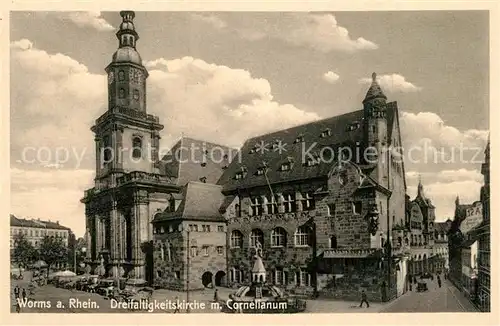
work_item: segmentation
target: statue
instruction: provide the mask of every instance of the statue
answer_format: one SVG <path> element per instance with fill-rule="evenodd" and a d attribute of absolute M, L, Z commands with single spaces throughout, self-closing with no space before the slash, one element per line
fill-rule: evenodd
<path fill-rule="evenodd" d="M 260 242 L 261 241 L 256 240 L 256 253 L 255 257 L 257 258 L 258 257 L 262 258 L 262 246 Z"/>

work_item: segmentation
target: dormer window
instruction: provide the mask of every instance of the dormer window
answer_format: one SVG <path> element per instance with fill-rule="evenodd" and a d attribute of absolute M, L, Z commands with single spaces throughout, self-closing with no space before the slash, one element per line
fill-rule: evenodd
<path fill-rule="evenodd" d="M 360 125 L 361 124 L 357 121 L 356 121 L 352 123 L 347 127 L 348 132 L 349 131 L 353 131 L 359 129 Z"/>
<path fill-rule="evenodd" d="M 298 135 L 294 142 L 295 143 L 299 143 L 304 142 L 304 137 L 301 133 L 300 135 Z"/>
<path fill-rule="evenodd" d="M 280 167 L 280 171 L 287 171 L 291 170 L 294 160 L 292 157 L 287 157 L 286 161 L 282 163 Z"/>
<path fill-rule="evenodd" d="M 223 168 L 221 169 L 225 170 L 229 167 L 226 165 L 225 165 L 221 167 Z"/>
<path fill-rule="evenodd" d="M 200 180 L 202 183 L 206 183 L 207 178 L 205 177 L 201 177 Z"/>
<path fill-rule="evenodd" d="M 207 163 L 206 162 L 202 162 L 201 165 L 202 167 L 206 167 Z"/>
<path fill-rule="evenodd" d="M 306 157 L 305 165 L 309 167 L 314 166 L 319 164 L 319 155 L 311 155 Z"/>
<path fill-rule="evenodd" d="M 235 178 L 235 179 L 240 180 L 238 179 L 242 179 L 246 176 L 247 172 L 247 169 L 245 167 L 241 167 L 239 171 L 236 173 Z"/>
<path fill-rule="evenodd" d="M 283 163 L 280 168 L 280 171 L 289 171 L 291 168 L 291 164 L 287 162 L 288 163 Z"/>
<path fill-rule="evenodd" d="M 256 175 L 264 175 L 265 173 L 265 167 L 262 167 L 258 168 L 258 169 L 256 173 Z"/>
<path fill-rule="evenodd" d="M 323 130 L 321 134 L 322 139 L 323 138 L 331 136 L 332 133 L 330 128 L 326 128 L 328 129 Z"/>

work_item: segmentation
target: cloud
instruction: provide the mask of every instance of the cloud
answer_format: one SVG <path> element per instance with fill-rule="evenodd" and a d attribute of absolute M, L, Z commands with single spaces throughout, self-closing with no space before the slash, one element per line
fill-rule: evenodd
<path fill-rule="evenodd" d="M 473 180 L 469 180 L 446 182 L 433 182 L 429 180 L 426 182 L 423 178 L 424 192 L 426 197 L 430 198 L 433 204 L 436 208 L 436 221 L 444 221 L 448 218 L 453 218 L 455 207 L 455 201 L 457 194 L 460 198 L 461 203 L 472 203 L 480 199 L 480 189 L 483 183 Z M 416 197 L 417 189 L 416 182 L 414 186 L 409 186 L 407 192 L 412 200 Z"/>
<path fill-rule="evenodd" d="M 84 233 L 85 225 L 84 205 L 79 201 L 83 196 L 83 191 L 93 183 L 94 170 L 55 170 L 33 171 L 15 168 L 11 168 L 11 172 L 12 193 L 11 200 L 11 213 L 19 217 L 26 217 L 30 216 L 43 219 L 59 220 L 62 225 L 70 227 L 79 236 Z"/>
<path fill-rule="evenodd" d="M 201 14 L 197 13 L 193 13 L 192 15 L 191 13 L 191 18 L 193 19 L 210 25 L 217 29 L 222 29 L 227 27 L 227 23 L 218 17 L 214 15 Z"/>
<path fill-rule="evenodd" d="M 251 21 L 250 24 L 242 25 L 243 22 L 234 22 L 235 28 L 242 37 L 252 41 L 268 38 L 278 39 L 294 46 L 306 46 L 325 53 L 333 51 L 349 52 L 350 53 L 365 50 L 373 50 L 378 49 L 378 45 L 373 42 L 360 37 L 353 39 L 346 28 L 339 25 L 334 15 L 330 14 L 294 13 L 282 13 L 274 19 L 266 17 L 261 19 L 257 18 Z"/>
<path fill-rule="evenodd" d="M 23 39 L 11 43 L 11 69 L 17 73 L 11 75 L 11 148 L 14 160 L 20 160 L 25 163 L 29 160 L 41 166 L 63 163 L 55 160 L 55 156 L 61 154 L 64 150 L 73 159 L 85 153 L 82 164 L 91 167 L 95 165 L 93 156 L 87 154 L 94 153 L 93 135 L 89 128 L 97 117 L 104 111 L 107 89 L 105 76 L 90 73 L 86 66 L 63 54 L 50 54 L 34 47 L 31 41 Z M 82 168 L 74 162 L 67 162 L 73 168 Z M 58 148 L 62 149 L 56 154 Z"/>
<path fill-rule="evenodd" d="M 456 170 L 444 170 L 437 172 L 424 172 L 410 171 L 406 172 L 406 180 L 410 183 L 417 184 L 420 177 L 423 180 L 429 180 L 443 182 L 473 181 L 481 183 L 484 179 L 483 175 L 481 174 L 479 170 L 468 170 L 463 168 Z"/>
<path fill-rule="evenodd" d="M 305 111 L 290 104 L 281 104 L 274 101 L 270 84 L 266 79 L 252 77 L 249 71 L 208 63 L 202 60 L 189 57 L 184 57 L 179 59 L 167 60 L 162 58 L 144 63 L 150 68 L 150 89 L 147 98 L 153 103 L 162 103 L 152 107 L 153 112 L 163 112 L 162 120 L 166 125 L 166 129 L 175 130 L 215 142 L 220 141 L 229 145 L 238 146 L 249 137 L 288 126 L 295 125 L 320 118 L 317 114 Z M 163 107 L 169 107 L 168 113 L 163 111 Z M 266 121 L 265 125 L 254 121 Z"/>
<path fill-rule="evenodd" d="M 401 128 L 405 142 L 405 146 L 410 146 L 415 145 L 419 142 L 422 143 L 424 135 L 427 143 L 437 148 L 447 150 L 457 150 L 461 147 L 472 150 L 479 149 L 484 149 L 488 135 L 488 130 L 479 130 L 473 129 L 462 131 L 452 126 L 446 125 L 442 118 L 434 112 L 426 112 L 412 113 L 403 111 L 400 116 L 401 122 Z"/>
<path fill-rule="evenodd" d="M 417 92 L 423 89 L 415 85 L 410 82 L 406 81 L 405 77 L 399 74 L 391 74 L 389 75 L 382 75 L 377 77 L 377 80 L 381 87 L 384 91 L 395 92 L 403 92 L 407 93 L 412 92 Z M 361 78 L 360 81 L 361 84 L 372 84 L 372 78 Z"/>
<path fill-rule="evenodd" d="M 97 11 L 98 12 L 67 12 L 57 13 L 57 17 L 62 20 L 68 20 L 72 22 L 78 26 L 84 28 L 89 27 L 93 28 L 99 31 L 111 31 L 116 30 L 111 24 L 101 17 L 101 12 Z"/>
<path fill-rule="evenodd" d="M 323 74 L 323 80 L 325 80 L 327 82 L 332 84 L 336 82 L 340 79 L 340 76 L 337 74 L 331 71 L 329 71 Z"/>

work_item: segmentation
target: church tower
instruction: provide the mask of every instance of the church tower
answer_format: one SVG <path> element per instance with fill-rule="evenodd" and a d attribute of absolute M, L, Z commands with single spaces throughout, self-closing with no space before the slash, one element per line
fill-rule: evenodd
<path fill-rule="evenodd" d="M 385 165 L 387 162 L 387 158 L 382 155 L 386 155 L 384 148 L 388 144 L 387 136 L 388 130 L 386 116 L 387 97 L 386 97 L 377 81 L 377 77 L 376 73 L 372 73 L 372 82 L 363 102 L 364 115 L 365 125 L 365 146 L 376 149 L 377 157 L 377 180 L 380 184 L 389 188 L 389 182 Z"/>
<path fill-rule="evenodd" d="M 106 69 L 108 82 L 108 108 L 96 121 L 91 129 L 95 135 L 96 161 L 96 174 L 94 187 L 85 191 L 84 197 L 81 201 L 85 203 L 87 232 L 89 240 L 88 263 L 95 270 L 97 266 L 104 265 L 106 276 L 123 276 L 145 279 L 151 283 L 154 277 L 151 243 L 153 232 L 151 221 L 156 211 L 167 207 L 166 198 L 169 192 L 178 191 L 169 178 L 158 173 L 159 132 L 163 129 L 158 117 L 147 113 L 146 96 L 146 82 L 148 73 L 137 50 L 137 43 L 139 37 L 134 25 L 135 12 L 131 11 L 120 11 L 122 21 L 116 34 L 118 41 L 118 47 Z"/>
<path fill-rule="evenodd" d="M 98 187 L 104 188 L 116 186 L 116 179 L 123 174 L 136 171 L 151 173 L 157 172 L 159 138 L 159 131 L 164 128 L 159 122 L 159 118 L 147 113 L 146 98 L 146 80 L 148 76 L 148 70 L 143 66 L 141 57 L 136 48 L 139 36 L 135 29 L 133 20 L 135 16 L 134 11 L 121 11 L 122 22 L 116 34 L 118 41 L 118 48 L 112 57 L 112 62 L 105 68 L 108 78 L 108 110 L 96 122 L 92 130 L 95 134 L 96 150 L 96 181 L 99 180 Z"/>

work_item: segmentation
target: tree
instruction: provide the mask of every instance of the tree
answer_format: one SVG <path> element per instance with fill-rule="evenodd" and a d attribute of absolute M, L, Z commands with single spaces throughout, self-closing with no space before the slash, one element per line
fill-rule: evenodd
<path fill-rule="evenodd" d="M 47 274 L 49 273 L 50 267 L 57 263 L 67 262 L 68 254 L 68 249 L 64 243 L 62 238 L 58 237 L 51 237 L 47 236 L 42 239 L 40 247 L 39 252 L 40 259 L 44 260 L 47 264 Z"/>
<path fill-rule="evenodd" d="M 36 251 L 32 244 L 28 241 L 23 233 L 15 234 L 14 242 L 14 246 L 13 257 L 19 267 L 27 268 L 29 264 L 33 263 L 36 258 Z"/>

